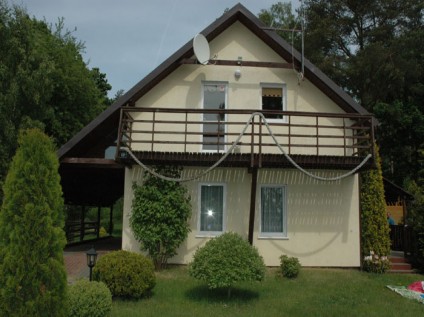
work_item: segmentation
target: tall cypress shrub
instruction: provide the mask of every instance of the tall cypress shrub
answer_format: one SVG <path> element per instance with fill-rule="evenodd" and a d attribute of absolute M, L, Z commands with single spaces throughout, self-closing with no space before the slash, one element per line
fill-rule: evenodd
<path fill-rule="evenodd" d="M 381 166 L 381 160 L 379 154 L 378 148 L 376 145 L 376 155 L 375 160 L 377 168 L 366 171 L 361 174 L 361 239 L 363 262 L 363 269 L 371 272 L 384 273 L 389 267 L 389 263 L 388 256 L 390 252 L 390 247 L 389 226 L 387 220 L 386 205 L 385 201 L 383 180 Z"/>
<path fill-rule="evenodd" d="M 67 313 L 64 305 L 66 292 L 66 275 L 63 258 L 63 249 L 66 242 L 65 235 L 63 231 L 63 204 L 62 193 L 58 171 L 59 164 L 52 141 L 43 133 L 36 129 L 22 131 L 19 138 L 19 146 L 11 164 L 4 186 L 4 198 L 0 215 L 0 316 L 63 316 Z"/>

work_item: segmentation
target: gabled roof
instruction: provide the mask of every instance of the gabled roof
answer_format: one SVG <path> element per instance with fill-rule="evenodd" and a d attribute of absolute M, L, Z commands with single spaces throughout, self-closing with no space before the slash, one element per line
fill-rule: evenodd
<path fill-rule="evenodd" d="M 120 107 L 127 105 L 132 105 L 141 97 L 177 68 L 181 65 L 180 61 L 187 58 L 191 58 L 194 54 L 192 40 L 190 40 L 126 93 L 107 109 L 85 127 L 70 140 L 58 150 L 59 159 L 66 157 L 74 157 L 83 156 L 95 143 L 98 147 L 98 140 L 104 140 L 105 135 L 110 135 L 112 131 L 116 131 L 119 123 Z M 208 41 L 212 41 L 216 37 L 235 22 L 239 21 L 262 40 L 286 61 L 293 61 L 298 68 L 301 63 L 301 54 L 294 49 L 274 31 L 264 29 L 266 26 L 254 15 L 242 5 L 239 3 L 216 20 L 201 32 L 206 37 Z M 357 103 L 345 92 L 308 60 L 304 59 L 305 78 L 309 80 L 345 111 L 351 113 L 368 114 L 367 110 Z"/>

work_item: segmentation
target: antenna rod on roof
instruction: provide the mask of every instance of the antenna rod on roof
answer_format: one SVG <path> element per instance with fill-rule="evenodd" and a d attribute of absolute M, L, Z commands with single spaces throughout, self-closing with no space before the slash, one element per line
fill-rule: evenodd
<path fill-rule="evenodd" d="M 265 30 L 278 31 L 295 32 L 302 32 L 302 30 L 300 29 L 286 29 L 280 28 L 268 27 L 264 27 L 261 29 Z"/>
<path fill-rule="evenodd" d="M 304 17 L 304 11 L 303 2 L 302 0 L 300 1 L 301 5 L 301 51 L 302 49 L 301 56 L 301 71 L 303 78 L 304 76 Z"/>

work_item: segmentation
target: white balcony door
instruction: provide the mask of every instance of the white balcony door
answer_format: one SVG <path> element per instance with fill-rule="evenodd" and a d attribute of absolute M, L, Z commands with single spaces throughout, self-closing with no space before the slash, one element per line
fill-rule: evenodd
<path fill-rule="evenodd" d="M 202 126 L 203 135 L 202 150 L 207 151 L 215 151 L 220 152 L 225 151 L 225 133 L 226 129 L 225 120 L 225 114 L 213 113 L 205 113 L 203 116 L 203 128 Z M 227 83 L 204 83 L 203 85 L 203 109 L 208 110 L 223 110 L 226 108 L 227 92 Z"/>

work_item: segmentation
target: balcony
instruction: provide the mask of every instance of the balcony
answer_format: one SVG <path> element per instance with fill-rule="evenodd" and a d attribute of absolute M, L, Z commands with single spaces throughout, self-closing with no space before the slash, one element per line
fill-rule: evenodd
<path fill-rule="evenodd" d="M 348 114 L 262 111 L 223 109 L 214 110 L 123 107 L 121 112 L 117 145 L 116 159 L 127 164 L 134 163 L 125 149 L 129 149 L 135 156 L 146 164 L 172 164 L 198 166 L 207 166 L 225 156 L 221 166 L 245 167 L 272 167 L 289 168 L 293 166 L 287 156 L 303 167 L 310 168 L 352 169 L 362 162 L 368 154 L 373 154 L 374 142 L 373 117 L 369 115 Z M 372 158 L 365 163 L 362 168 L 370 168 L 373 162 Z"/>

